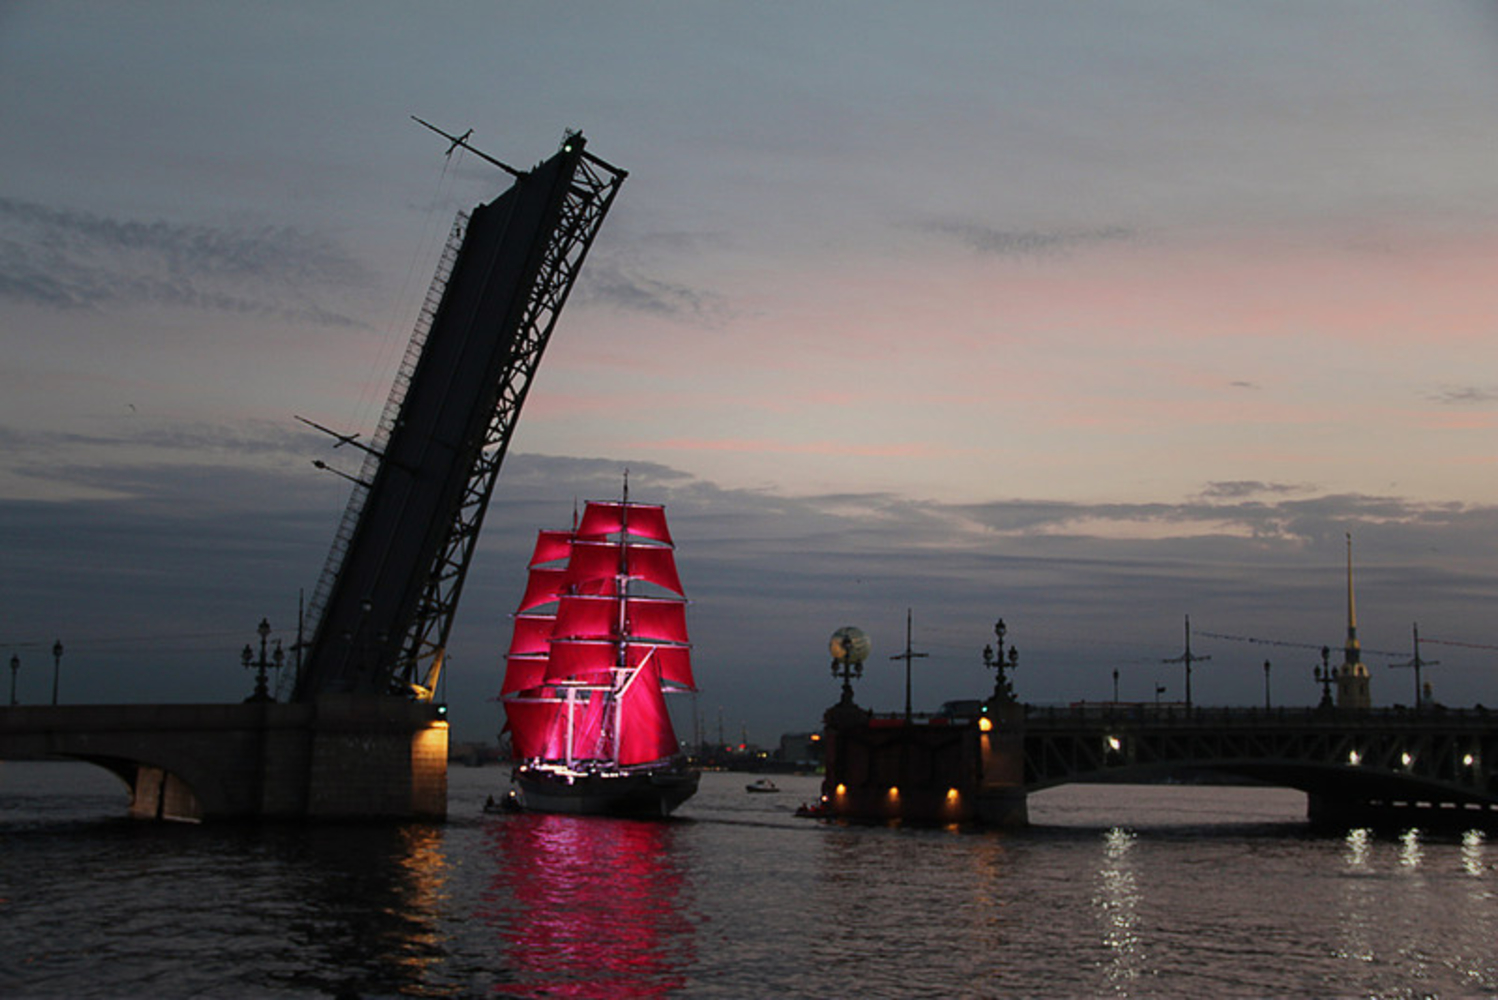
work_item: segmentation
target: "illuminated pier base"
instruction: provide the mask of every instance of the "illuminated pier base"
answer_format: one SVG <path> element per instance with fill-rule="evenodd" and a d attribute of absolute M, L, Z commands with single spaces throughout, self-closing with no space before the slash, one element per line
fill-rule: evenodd
<path fill-rule="evenodd" d="M 991 705 L 976 719 L 878 717 L 846 701 L 824 713 L 824 758 L 823 807 L 827 815 L 857 821 L 948 825 L 970 823 L 999 827 L 1020 827 L 1028 824 L 1024 776 L 1024 711 L 1017 705 Z"/>
<path fill-rule="evenodd" d="M 44 706 L 0 708 L 0 759 L 77 759 L 97 764 L 117 774 L 131 789 L 130 815 L 140 818 L 190 821 L 283 820 L 301 821 L 438 820 L 446 818 L 448 725 L 438 706 L 389 698 L 336 695 L 296 704 Z"/>

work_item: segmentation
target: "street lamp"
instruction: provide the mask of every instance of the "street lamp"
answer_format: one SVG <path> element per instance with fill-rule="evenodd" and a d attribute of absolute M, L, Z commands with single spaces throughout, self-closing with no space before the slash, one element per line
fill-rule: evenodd
<path fill-rule="evenodd" d="M 247 644 L 242 651 L 241 656 L 242 665 L 246 668 L 254 667 L 257 671 L 255 692 L 245 701 L 250 702 L 268 702 L 274 700 L 268 691 L 267 670 L 273 667 L 279 670 L 284 658 L 284 653 L 278 640 L 272 660 L 267 658 L 267 643 L 271 628 L 267 619 L 263 618 L 256 631 L 260 638 L 260 651 L 258 661 L 254 659 L 252 647 Z"/>
<path fill-rule="evenodd" d="M 60 668 L 60 660 L 64 651 L 63 645 L 58 639 L 52 648 L 52 652 L 54 659 L 54 672 L 52 694 L 52 705 L 56 706 L 58 703 L 58 683 Z"/>
<path fill-rule="evenodd" d="M 10 662 L 10 666 L 12 674 L 12 678 L 10 696 L 10 705 L 15 706 L 18 704 L 16 692 L 16 680 L 20 665 L 20 660 L 19 655 L 13 653 Z"/>
<path fill-rule="evenodd" d="M 1011 645 L 1006 656 L 1004 644 L 1007 627 L 1000 618 L 995 625 L 995 633 L 998 645 L 996 652 L 993 646 L 984 646 L 983 659 L 985 667 L 997 671 L 993 699 L 998 701 L 1011 702 L 1016 699 L 1011 685 L 1005 674 L 1006 669 L 1011 671 L 1017 669 L 1018 651 Z"/>
<path fill-rule="evenodd" d="M 1271 695 L 1270 680 L 1271 662 L 1266 659 L 1263 665 L 1265 681 L 1265 705 L 1266 711 L 1271 711 Z"/>
<path fill-rule="evenodd" d="M 1334 675 L 1329 665 L 1330 648 L 1324 645 L 1321 650 L 1322 664 L 1314 670 L 1315 680 L 1323 686 L 1321 700 L 1318 706 L 1319 711 L 1333 708 L 1334 704 L 1330 690 Z"/>

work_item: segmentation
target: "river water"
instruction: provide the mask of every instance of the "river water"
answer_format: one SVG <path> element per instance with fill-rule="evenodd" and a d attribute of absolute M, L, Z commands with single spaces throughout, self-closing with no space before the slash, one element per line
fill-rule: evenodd
<path fill-rule="evenodd" d="M 1498 996 L 1498 842 L 1477 834 L 1313 835 L 1304 824 L 1304 797 L 1284 790 L 1177 786 L 1068 786 L 1031 797 L 1032 830 L 1014 833 L 840 827 L 794 817 L 796 805 L 816 798 L 817 778 L 779 776 L 780 794 L 750 795 L 745 774 L 705 774 L 701 792 L 669 823 L 481 813 L 483 798 L 507 787 L 505 770 L 453 768 L 446 825 L 226 828 L 131 823 L 118 781 L 84 764 L 3 762 L 0 766 L 0 994 L 7 997 L 514 996 L 587 997 Z"/>

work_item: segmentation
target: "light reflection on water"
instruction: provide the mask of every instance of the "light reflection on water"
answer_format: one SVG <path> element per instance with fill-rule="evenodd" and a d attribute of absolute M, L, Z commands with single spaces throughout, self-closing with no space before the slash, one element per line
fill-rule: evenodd
<path fill-rule="evenodd" d="M 684 896 L 683 858 L 677 824 L 539 815 L 514 815 L 489 824 L 485 831 L 486 861 L 492 862 L 492 878 L 479 917 L 497 932 L 516 981 L 497 987 L 498 992 L 577 997 L 648 997 L 665 995 L 684 986 L 683 973 L 694 959 L 694 926 L 687 918 L 692 903 Z"/>
<path fill-rule="evenodd" d="M 1012 833 L 845 827 L 796 819 L 795 805 L 815 798 L 816 778 L 779 777 L 781 796 L 748 796 L 743 775 L 710 774 L 677 821 L 661 823 L 481 814 L 484 796 L 503 791 L 503 772 L 457 768 L 451 774 L 451 821 L 445 825 L 232 828 L 164 827 L 118 820 L 119 788 L 86 786 L 75 799 L 46 799 L 53 771 L 28 786 L 8 764 L 0 767 L 0 995 L 617 996 L 925 996 L 1465 995 L 1498 993 L 1490 930 L 1498 923 L 1498 878 L 1486 837 L 1478 833 L 1314 836 L 1303 826 L 1304 801 L 1274 790 L 1076 786 L 1033 798 L 1034 830 Z"/>
<path fill-rule="evenodd" d="M 1472 830 L 1463 834 L 1462 841 L 1462 855 L 1464 871 L 1470 876 L 1480 877 L 1488 871 L 1484 858 L 1485 835 L 1482 831 Z"/>
<path fill-rule="evenodd" d="M 1136 838 L 1134 833 L 1115 827 L 1105 833 L 1103 863 L 1098 873 L 1099 889 L 1095 902 L 1102 927 L 1102 940 L 1112 956 L 1104 973 L 1114 990 L 1127 994 L 1134 980 L 1139 978 L 1144 962 L 1140 938 L 1137 932 L 1139 893 L 1130 857 Z"/>

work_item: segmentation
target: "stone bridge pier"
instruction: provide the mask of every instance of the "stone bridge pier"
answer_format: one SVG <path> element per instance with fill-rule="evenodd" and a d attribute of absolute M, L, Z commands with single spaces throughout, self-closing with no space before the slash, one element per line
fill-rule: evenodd
<path fill-rule="evenodd" d="M 443 819 L 446 815 L 448 726 L 440 706 L 385 697 L 329 695 L 308 703 L 257 703 L 198 705 L 32 706 L 0 708 L 0 759 L 74 759 L 97 764 L 117 774 L 131 789 L 130 813 L 135 817 L 191 821 L 250 820 L 368 820 Z"/>

